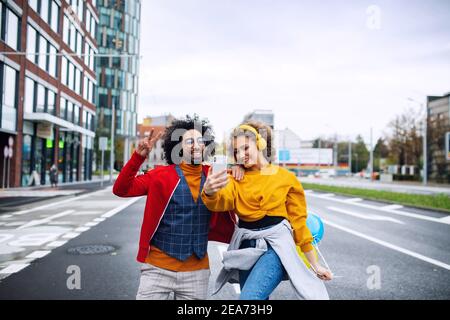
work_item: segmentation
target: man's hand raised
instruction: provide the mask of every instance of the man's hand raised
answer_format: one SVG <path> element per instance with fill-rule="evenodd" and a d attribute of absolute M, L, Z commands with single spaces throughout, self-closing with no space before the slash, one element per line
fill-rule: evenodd
<path fill-rule="evenodd" d="M 162 134 L 162 132 L 158 133 L 157 135 L 153 136 L 153 130 L 152 130 L 149 136 L 144 138 L 145 139 L 140 140 L 136 148 L 136 152 L 143 157 L 147 157 L 150 152 L 157 141 L 161 138 Z"/>

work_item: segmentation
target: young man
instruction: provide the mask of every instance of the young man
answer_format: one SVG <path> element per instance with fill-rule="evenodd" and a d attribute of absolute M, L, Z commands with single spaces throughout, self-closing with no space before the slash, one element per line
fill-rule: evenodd
<path fill-rule="evenodd" d="M 202 164 L 206 154 L 213 149 L 214 143 L 211 129 L 206 121 L 199 121 L 197 117 L 174 120 L 164 133 L 163 148 L 168 165 L 156 168 L 143 175 L 135 176 L 149 153 L 153 145 L 160 137 L 150 137 L 140 141 L 131 158 L 122 170 L 113 187 L 113 194 L 123 197 L 147 196 L 145 211 L 141 231 L 137 260 L 143 263 L 137 299 L 168 299 L 172 292 L 175 299 L 206 299 L 210 274 L 207 250 L 208 240 L 218 241 L 228 243 L 234 230 L 234 215 L 229 213 L 218 213 L 210 212 L 203 203 L 200 194 L 210 167 Z"/>

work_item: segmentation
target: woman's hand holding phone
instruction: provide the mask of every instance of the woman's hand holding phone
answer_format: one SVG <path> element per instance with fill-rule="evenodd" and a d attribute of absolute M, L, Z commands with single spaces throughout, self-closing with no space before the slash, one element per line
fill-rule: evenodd
<path fill-rule="evenodd" d="M 207 196 L 211 196 L 213 195 L 228 184 L 229 180 L 228 179 L 227 170 L 225 169 L 222 170 L 217 172 L 212 172 L 212 167 L 210 167 L 207 179 L 206 180 L 204 185 L 203 190 Z"/>

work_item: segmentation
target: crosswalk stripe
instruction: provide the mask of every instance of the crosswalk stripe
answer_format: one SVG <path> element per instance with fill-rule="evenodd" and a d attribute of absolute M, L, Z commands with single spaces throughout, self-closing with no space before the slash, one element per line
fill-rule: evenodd
<path fill-rule="evenodd" d="M 1 270 L 0 269 L 0 274 L 9 274 L 16 273 L 22 270 L 30 265 L 31 264 L 12 264 L 7 267 Z"/>

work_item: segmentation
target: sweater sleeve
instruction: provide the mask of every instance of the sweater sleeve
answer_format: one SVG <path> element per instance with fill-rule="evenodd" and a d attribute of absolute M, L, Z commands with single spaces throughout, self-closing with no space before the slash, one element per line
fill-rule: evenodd
<path fill-rule="evenodd" d="M 286 206 L 289 220 L 294 232 L 294 240 L 297 245 L 301 247 L 302 252 L 307 252 L 313 250 L 312 244 L 313 238 L 311 233 L 306 224 L 307 214 L 307 208 L 305 196 L 303 188 L 297 177 L 293 176 L 293 184 L 287 195 Z"/>
<path fill-rule="evenodd" d="M 136 176 L 137 173 L 142 164 L 145 160 L 145 157 L 143 157 L 136 152 L 135 151 L 130 159 L 122 169 L 117 179 L 114 184 L 113 189 L 114 194 L 120 197 L 134 197 L 146 195 L 148 191 L 148 183 L 149 175 L 148 173 L 143 175 Z"/>
<path fill-rule="evenodd" d="M 203 201 L 205 205 L 210 211 L 221 212 L 227 212 L 235 209 L 235 200 L 237 193 L 234 181 L 234 179 L 229 176 L 229 183 L 223 188 L 217 192 L 213 195 L 209 196 L 205 194 L 203 189 L 201 195 Z"/>

